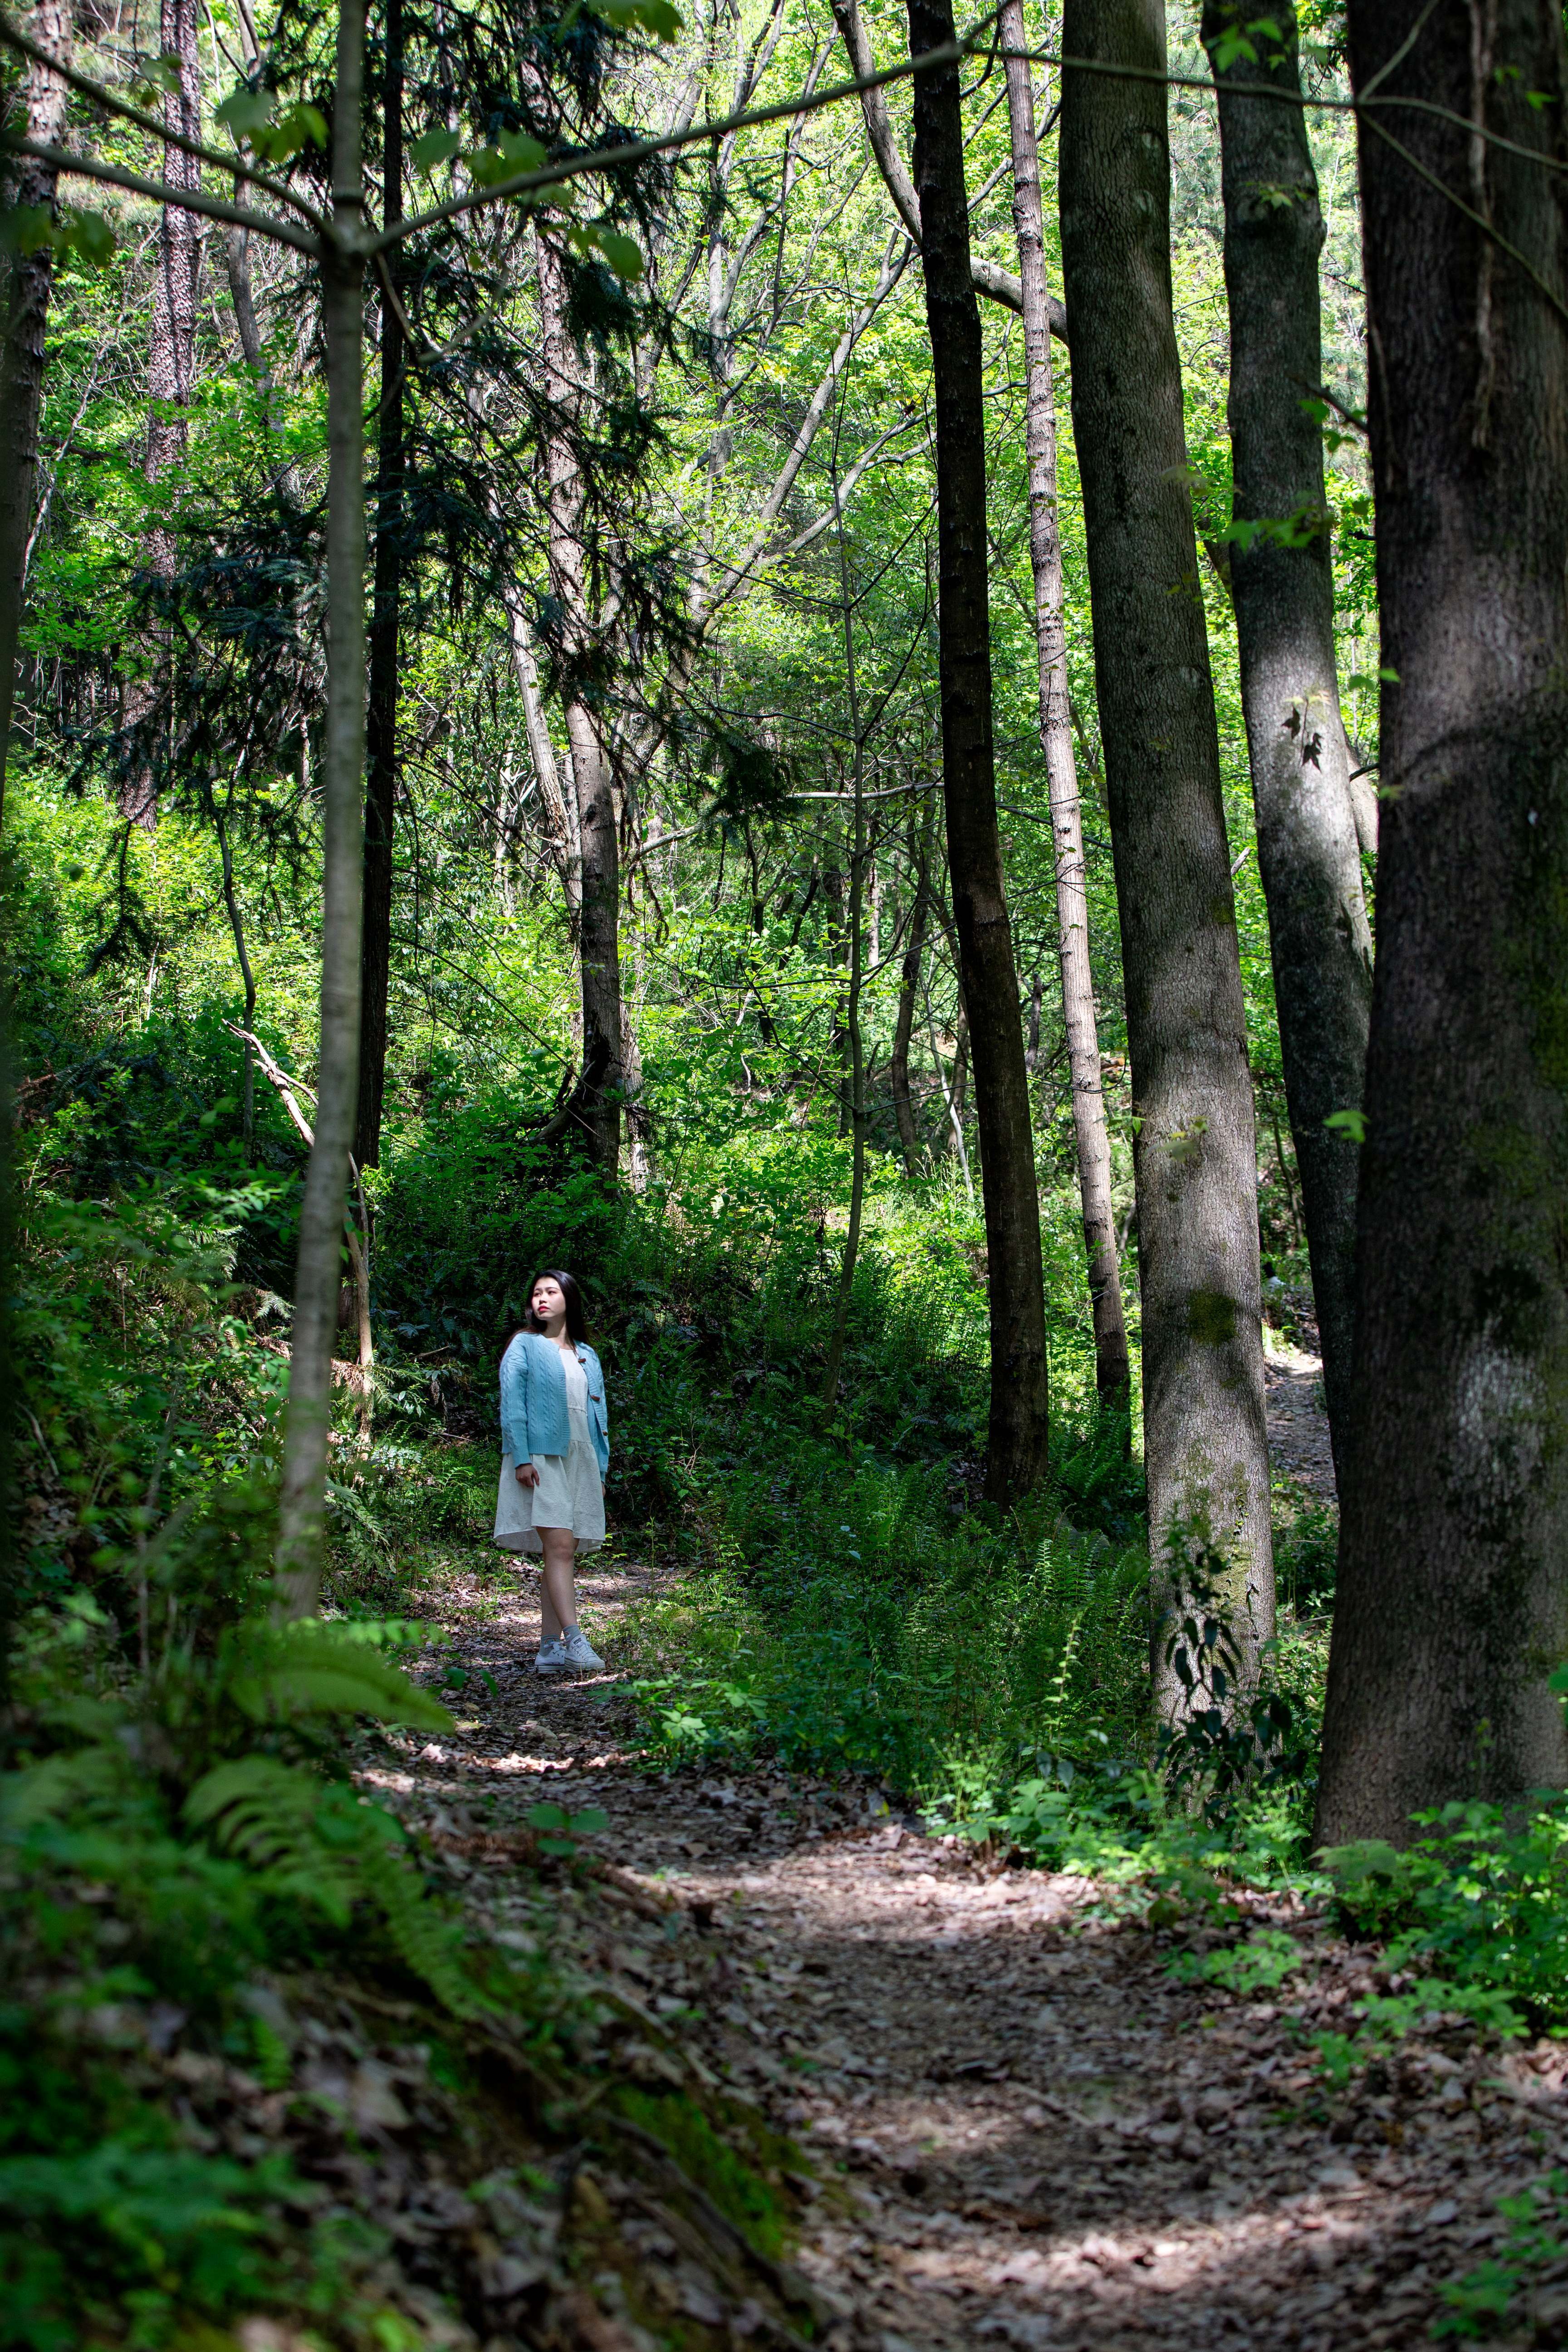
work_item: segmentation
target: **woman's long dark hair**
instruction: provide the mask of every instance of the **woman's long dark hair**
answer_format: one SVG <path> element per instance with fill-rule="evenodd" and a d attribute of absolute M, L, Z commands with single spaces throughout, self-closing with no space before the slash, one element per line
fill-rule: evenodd
<path fill-rule="evenodd" d="M 539 1280 L 549 1278 L 560 1286 L 565 1300 L 567 1335 L 575 1343 L 586 1343 L 588 1329 L 581 1289 L 571 1273 L 561 1268 L 542 1268 L 531 1277 L 528 1288 L 529 1303 L 521 1328 L 531 1332 L 542 1331 L 543 1327 L 532 1312 L 531 1297 Z"/>

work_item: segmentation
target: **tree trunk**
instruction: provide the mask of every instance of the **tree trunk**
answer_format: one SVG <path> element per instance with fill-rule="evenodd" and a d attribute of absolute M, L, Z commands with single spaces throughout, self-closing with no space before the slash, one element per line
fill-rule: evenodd
<path fill-rule="evenodd" d="M 864 89 L 860 94 L 862 111 L 873 156 L 903 226 L 918 247 L 921 243 L 921 213 L 915 187 L 899 154 L 883 88 Z M 833 12 L 853 73 L 859 79 L 875 74 L 877 65 L 857 0 L 833 0 Z M 968 266 L 976 292 L 1017 313 L 1023 310 L 1020 282 L 993 262 L 970 255 Z M 1068 329 L 1063 305 L 1047 297 L 1047 315 L 1050 332 L 1067 341 Z"/>
<path fill-rule="evenodd" d="M 405 340 L 396 308 L 384 297 L 381 308 L 381 386 L 377 415 L 377 475 L 374 591 L 369 642 L 359 1076 L 354 1156 L 362 1167 L 378 1165 L 384 1090 L 393 896 L 395 807 L 399 770 L 396 738 L 404 543 Z M 384 92 L 384 210 L 387 223 L 402 217 L 404 41 L 402 0 L 387 0 Z M 396 247 L 386 257 L 389 274 L 397 284 Z"/>
<path fill-rule="evenodd" d="M 853 742 L 853 829 L 848 912 L 849 954 L 846 1024 L 848 1062 L 847 1101 L 852 1140 L 851 1193 L 842 1263 L 823 1384 L 823 1400 L 830 1411 L 837 1403 L 862 1225 L 866 1162 L 866 1071 L 861 1015 L 863 975 L 863 910 L 868 850 L 864 782 L 865 744 L 861 720 L 847 552 L 838 491 L 836 433 L 833 486 L 835 509 L 838 509 L 837 545 L 847 692 Z"/>
<path fill-rule="evenodd" d="M 187 445 L 187 414 L 193 387 L 200 235 L 196 215 L 181 207 L 165 204 L 160 215 L 148 363 L 149 421 L 144 475 L 152 488 L 183 468 Z M 195 0 L 162 0 L 161 51 L 179 63 L 181 89 L 165 97 L 163 110 L 165 126 L 193 140 L 200 133 Z M 156 780 L 152 766 L 139 762 L 121 785 L 121 813 L 150 830 L 156 823 Z M 177 536 L 167 514 L 150 528 L 145 547 L 146 569 L 160 583 L 173 583 L 177 565 Z M 174 189 L 197 189 L 201 167 L 195 156 L 165 145 L 163 161 L 163 183 Z M 144 717 L 155 698 L 145 686 L 131 699 L 133 710 Z"/>
<path fill-rule="evenodd" d="M 1061 548 L 1057 498 L 1056 422 L 1045 268 L 1044 224 L 1032 89 L 1027 61 L 1020 54 L 1006 60 L 1014 186 L 1014 215 L 1020 262 L 1026 368 L 1026 441 L 1029 489 L 1030 540 L 1039 671 L 1039 733 L 1047 764 L 1052 825 L 1060 972 L 1088 1276 L 1095 1337 L 1097 1392 L 1101 1406 L 1119 1414 L 1130 1413 L 1131 1370 L 1114 1232 L 1110 1152 L 1089 950 L 1087 880 L 1068 689 Z M 1021 0 L 1005 0 L 997 23 L 1003 47 L 1021 53 L 1026 47 Z"/>
<path fill-rule="evenodd" d="M 1318 1820 L 1321 1839 L 1407 1839 L 1412 1811 L 1475 1796 L 1507 1801 L 1568 1776 L 1563 1709 L 1547 1679 L 1568 1648 L 1568 1274 L 1563 1253 L 1563 1173 L 1568 1160 L 1568 691 L 1562 650 L 1568 642 L 1568 188 L 1563 177 L 1568 84 L 1561 13 L 1545 0 L 1498 0 L 1481 37 L 1468 11 L 1426 13 L 1412 0 L 1351 0 L 1349 48 L 1355 91 L 1384 100 L 1359 125 L 1373 367 L 1369 400 L 1384 661 L 1378 930 L 1358 1215 L 1355 1371 Z"/>
<path fill-rule="evenodd" d="M 32 524 L 47 313 L 53 278 L 53 247 L 46 243 L 31 255 L 11 254 L 5 271 L 4 347 L 0 351 L 0 448 L 11 452 L 0 467 L 0 816 L 3 823 L 5 771 L 15 693 L 26 545 Z M 29 67 L 26 87 L 26 137 L 39 143 L 57 144 L 65 118 L 66 85 L 36 63 Z M 55 214 L 57 175 L 47 165 L 18 156 L 6 174 L 6 203 Z M 71 22 L 65 0 L 41 0 L 30 17 L 31 38 L 63 63 L 70 62 Z"/>
<path fill-rule="evenodd" d="M 1161 1706 L 1174 1711 L 1182 1695 L 1163 1659 L 1167 1549 L 1204 1527 L 1230 1562 L 1224 1592 L 1236 1634 L 1251 1666 L 1275 1622 L 1265 1426 L 1253 1107 L 1213 694 L 1185 467 L 1182 387 L 1171 297 L 1163 0 L 1068 0 L 1063 54 L 1133 72 L 1065 70 L 1059 162 L 1064 266 L 1073 353 L 1072 409 L 1085 510 L 1100 727 L 1118 891 L 1131 1060 L 1142 1280 L 1144 1433 L 1155 1591 L 1154 1677 Z"/>
<path fill-rule="evenodd" d="M 932 349 L 938 492 L 940 679 L 944 793 L 953 908 L 962 961 L 962 987 L 971 1024 L 988 1261 L 991 1361 L 986 1495 L 997 1503 L 1011 1504 L 1034 1487 L 1047 1465 L 1048 1404 L 1039 1219 L 1028 1084 L 995 804 L 989 619 L 983 357 L 979 313 L 971 277 L 960 80 L 956 65 L 914 76 L 914 181 L 920 205 L 927 314 Z M 954 37 L 950 0 L 910 0 L 910 55 L 918 57 Z"/>
<path fill-rule="evenodd" d="M 321 269 L 327 362 L 329 457 L 327 533 L 328 674 L 322 772 L 323 892 L 318 1104 L 300 1212 L 277 1554 L 279 1613 L 308 1615 L 319 1605 L 333 1352 L 347 1183 L 357 1096 L 365 677 L 362 261 L 328 252 Z M 358 236 L 363 208 L 361 151 L 363 19 L 356 0 L 340 0 L 332 154 L 333 222 L 345 244 Z"/>
<path fill-rule="evenodd" d="M 624 1081 L 618 933 L 618 836 L 613 787 L 596 722 L 569 669 L 565 700 L 565 719 L 580 836 L 583 1068 L 595 1074 L 583 1108 L 592 1157 L 606 1178 L 614 1181 L 618 1171 Z M 578 467 L 563 431 L 547 435 L 551 567 L 555 587 L 566 612 L 567 654 L 581 661 L 588 647 L 590 622 L 584 530 L 584 499 Z M 566 291 L 563 263 L 542 236 L 537 245 L 545 384 L 548 397 L 565 420 L 574 416 L 581 403 L 580 366 L 566 324 Z"/>
<path fill-rule="evenodd" d="M 910 931 L 901 967 L 900 984 L 890 1065 L 891 1087 L 895 1118 L 909 1175 L 913 1179 L 918 1171 L 919 1146 L 909 1083 L 909 1053 L 919 992 L 927 913 L 929 858 L 935 808 L 934 796 L 927 793 L 918 849 L 912 819 L 910 831 L 910 850 L 914 895 L 910 915 Z"/>
<path fill-rule="evenodd" d="M 1276 15 L 1282 34 L 1258 41 L 1258 61 L 1237 60 L 1219 76 L 1226 283 L 1231 343 L 1229 401 L 1237 520 L 1294 524 L 1288 533 L 1268 530 L 1231 544 L 1229 572 L 1287 1098 L 1300 1180 L 1331 1430 L 1337 1465 L 1346 1438 L 1352 1333 L 1357 1146 L 1327 1118 L 1361 1106 L 1372 989 L 1372 951 L 1335 662 L 1331 554 L 1320 425 L 1305 407 L 1321 379 L 1318 257 L 1324 234 L 1303 110 L 1298 104 L 1241 95 L 1232 85 L 1266 80 L 1293 100 L 1300 96 L 1295 16 L 1288 2 Z M 1235 12 L 1210 0 L 1202 25 L 1211 53 Z"/>

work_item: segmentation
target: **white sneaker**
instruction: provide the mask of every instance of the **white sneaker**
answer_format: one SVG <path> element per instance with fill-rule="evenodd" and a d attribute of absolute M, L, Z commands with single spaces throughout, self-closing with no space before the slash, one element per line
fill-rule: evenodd
<path fill-rule="evenodd" d="M 562 1640 L 558 1638 L 552 1641 L 542 1643 L 533 1664 L 532 1672 L 538 1675 L 551 1675 L 563 1671 L 569 1663 L 567 1651 Z"/>
<path fill-rule="evenodd" d="M 563 1637 L 563 1663 L 579 1670 L 597 1670 L 604 1666 L 605 1662 L 590 1644 L 578 1625 L 566 1630 Z"/>

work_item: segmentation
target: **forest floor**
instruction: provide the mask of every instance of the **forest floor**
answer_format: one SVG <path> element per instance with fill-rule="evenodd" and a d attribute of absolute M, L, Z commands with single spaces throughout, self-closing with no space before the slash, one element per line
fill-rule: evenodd
<path fill-rule="evenodd" d="M 1557 2042 L 1505 2045 L 1432 2018 L 1336 2091 L 1313 2063 L 1310 2033 L 1342 2025 L 1376 1958 L 1293 1898 L 1237 1897 L 1244 1928 L 1294 1939 L 1298 1971 L 1252 1999 L 1172 1976 L 1172 1961 L 1237 1937 L 1199 1912 L 1156 1933 L 1095 1884 L 1004 1864 L 922 1831 L 874 1788 L 756 1768 L 650 1771 L 630 1746 L 634 1710 L 613 1675 L 542 1683 L 529 1671 L 539 1632 L 534 1580 L 483 1557 L 451 1560 L 420 1601 L 442 1618 L 474 1692 L 454 1738 L 406 1745 L 404 1768 L 368 1775 L 433 1834 L 467 1900 L 492 1928 L 548 1916 L 564 1964 L 595 1969 L 702 2066 L 754 2103 L 802 2153 L 800 2268 L 816 2285 L 831 2352 L 1000 2345 L 1067 2347 L 1408 2346 L 1426 2341 L 1443 2284 L 1477 2270 L 1508 2236 L 1497 2202 L 1568 2159 L 1568 2050 Z M 503 1857 L 507 1827 L 543 1798 L 606 1813 L 610 1828 L 588 1842 L 611 1867 L 569 1875 L 546 1910 Z M 1505 2343 L 1568 2343 L 1568 2262 L 1546 2252 L 1501 2331 Z M 585 1624 L 614 1663 L 617 1617 L 658 1581 L 647 1569 L 604 1556 L 582 1578 Z M 755 2329 L 668 2243 L 667 2305 L 705 2318 L 728 2343 Z M 587 2337 L 606 2352 L 652 2352 L 648 2333 L 614 2316 L 614 2294 Z"/>
<path fill-rule="evenodd" d="M 1271 1464 L 1275 1471 L 1296 1482 L 1319 1502 L 1334 1502 L 1336 1490 L 1327 1417 L 1322 1402 L 1321 1357 L 1270 1331 L 1265 1353 L 1266 1416 Z"/>

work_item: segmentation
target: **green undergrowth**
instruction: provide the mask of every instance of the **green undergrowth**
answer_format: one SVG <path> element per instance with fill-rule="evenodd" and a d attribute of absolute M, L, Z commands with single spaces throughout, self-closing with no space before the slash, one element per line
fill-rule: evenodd
<path fill-rule="evenodd" d="M 365 1444 L 347 1411 L 334 1437 L 335 1617 L 281 1626 L 269 1616 L 280 1319 L 235 1274 L 254 1192 L 178 1174 L 84 1201 L 36 1183 L 25 1192 L 10 1334 L 25 1405 L 8 1528 L 14 1570 L 0 1729 L 0 2345 L 22 2352 L 232 2352 L 241 2319 L 271 2313 L 321 2352 L 418 2352 L 458 2309 L 485 2307 L 483 2270 L 454 2254 L 412 2276 L 395 2234 L 331 2187 L 344 2167 L 374 2166 L 385 2132 L 408 2131 L 474 2210 L 458 2248 L 537 2233 L 542 2296 L 575 2210 L 552 2180 L 525 2193 L 507 2185 L 523 2157 L 555 2163 L 576 2101 L 621 2087 L 612 2011 L 548 1958 L 548 1937 L 516 1945 L 479 1933 L 448 1892 L 437 1856 L 365 1783 L 384 1726 L 421 1736 L 449 1730 L 454 1673 L 413 1611 L 377 1608 L 407 1601 L 384 1498 L 403 1496 L 432 1540 L 466 1527 L 475 1482 L 456 1453 L 433 1438 L 431 1411 L 411 1370 L 388 1375 L 384 1416 Z M 638 2115 L 645 2130 L 700 2153 L 738 2224 L 780 2244 L 785 2222 L 733 2117 L 687 2099 Z M 603 1819 L 588 1813 L 539 1831 L 540 1903 Z M 498 2068 L 533 2105 L 529 2126 L 484 2086 Z"/>

